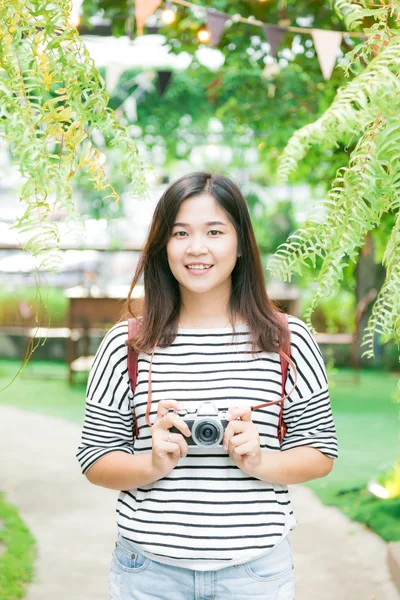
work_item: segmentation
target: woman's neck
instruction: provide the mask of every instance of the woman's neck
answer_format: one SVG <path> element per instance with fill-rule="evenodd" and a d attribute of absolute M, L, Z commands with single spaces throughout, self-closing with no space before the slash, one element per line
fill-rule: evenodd
<path fill-rule="evenodd" d="M 225 315 L 220 317 L 214 315 L 206 319 L 202 319 L 198 317 L 190 319 L 184 317 L 179 319 L 179 327 L 183 328 L 194 329 L 223 328 L 233 325 L 230 317 Z M 238 324 L 235 318 L 235 324 Z"/>
<path fill-rule="evenodd" d="M 224 309 L 215 307 L 214 310 L 211 306 L 208 310 L 206 306 L 198 306 L 192 310 L 188 310 L 186 306 L 182 306 L 179 316 L 179 327 L 196 329 L 197 328 L 222 328 L 234 325 L 244 324 L 244 322 L 240 315 L 236 315 L 232 316 L 228 305 Z"/>
<path fill-rule="evenodd" d="M 179 315 L 179 327 L 196 329 L 197 328 L 223 328 L 232 325 L 232 319 L 235 325 L 241 324 L 244 321 L 237 315 L 233 318 L 231 314 L 230 305 L 230 287 L 225 289 L 221 287 L 204 294 L 194 293 L 186 289 L 181 289 L 181 307 Z"/>

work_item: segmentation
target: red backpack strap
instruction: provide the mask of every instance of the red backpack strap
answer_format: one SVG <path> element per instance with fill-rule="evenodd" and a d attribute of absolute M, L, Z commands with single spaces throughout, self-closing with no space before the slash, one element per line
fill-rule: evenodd
<path fill-rule="evenodd" d="M 131 388 L 134 396 L 138 375 L 138 357 L 137 353 L 132 350 L 132 348 L 128 346 L 128 370 Z M 136 333 L 139 327 L 139 320 L 134 318 L 128 319 L 128 339 L 131 339 Z M 138 435 L 138 425 L 135 410 L 133 412 L 135 433 L 135 437 L 139 436 Z"/>
<path fill-rule="evenodd" d="M 288 369 L 289 363 L 281 354 L 280 359 L 281 366 L 282 384 L 282 397 L 286 396 L 285 395 L 285 387 L 287 376 Z M 281 444 L 286 433 L 287 428 L 283 420 L 283 408 L 284 402 L 282 402 L 281 405 L 278 426 L 278 437 L 280 444 Z M 281 313 L 280 316 L 286 327 L 289 328 L 288 321 L 288 315 L 285 313 Z M 286 346 L 282 348 L 283 352 L 290 358 L 290 341 Z"/>

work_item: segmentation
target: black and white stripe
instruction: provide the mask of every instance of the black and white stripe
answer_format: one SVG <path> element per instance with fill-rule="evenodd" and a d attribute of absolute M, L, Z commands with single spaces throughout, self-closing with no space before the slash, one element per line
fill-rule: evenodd
<path fill-rule="evenodd" d="M 296 525 L 286 486 L 274 485 L 249 477 L 237 467 L 222 448 L 207 449 L 191 446 L 188 454 L 167 477 L 138 489 L 122 491 L 118 499 L 117 514 L 119 532 L 134 543 L 141 552 L 158 561 L 199 570 L 212 570 L 247 561 L 264 553 Z M 160 399 L 174 399 L 196 408 L 204 401 L 214 401 L 219 410 L 226 410 L 232 405 L 252 405 L 278 399 L 281 391 L 281 375 L 279 355 L 260 351 L 252 354 L 248 326 L 239 326 L 234 340 L 230 329 L 189 330 L 181 329 L 170 347 L 156 349 L 152 370 L 152 389 L 153 397 L 150 420 L 154 421 Z M 108 332 L 98 350 L 88 381 L 86 411 L 81 443 L 76 453 L 84 474 L 103 455 L 116 450 L 139 454 L 151 452 L 151 431 L 145 421 L 150 355 L 139 355 L 139 375 L 134 399 L 130 389 L 127 365 L 127 321 L 115 326 Z M 321 353 L 310 332 L 302 321 L 290 316 L 292 359 L 297 369 L 297 386 L 284 406 L 284 419 L 288 429 L 281 449 L 277 437 L 279 405 L 254 411 L 252 419 L 257 424 L 262 450 L 277 452 L 301 446 L 311 446 L 331 457 L 337 457 L 337 443 L 330 405 L 325 369 Z M 139 431 L 138 439 L 133 439 L 133 406 L 138 419 Z M 286 386 L 287 393 L 293 388 L 294 374 L 290 366 Z"/>

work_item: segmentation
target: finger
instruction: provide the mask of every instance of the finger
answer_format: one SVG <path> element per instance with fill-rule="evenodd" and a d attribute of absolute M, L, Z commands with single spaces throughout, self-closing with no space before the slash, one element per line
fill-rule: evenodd
<path fill-rule="evenodd" d="M 232 423 L 230 423 L 226 429 L 224 434 L 223 441 L 223 447 L 228 450 L 230 444 L 234 437 L 243 432 L 243 431 L 236 432 L 234 427 L 230 425 L 232 425 Z"/>
<path fill-rule="evenodd" d="M 243 421 L 251 421 L 251 409 L 250 407 L 246 407 L 242 406 L 244 407 L 230 407 L 227 414 L 227 420 L 232 421 L 232 420 L 236 420 L 239 418 Z"/>
<path fill-rule="evenodd" d="M 257 443 L 251 436 L 250 438 L 247 432 L 239 435 L 232 436 L 228 444 L 227 449 L 228 453 L 231 454 L 239 447 L 240 447 L 244 444 L 251 442 L 255 445 L 257 445 Z"/>
<path fill-rule="evenodd" d="M 177 415 L 169 412 L 158 422 L 158 427 L 164 429 L 169 429 L 172 427 L 176 427 L 182 434 L 189 437 L 191 433 L 189 427 L 183 419 Z"/>
<path fill-rule="evenodd" d="M 244 422 L 240 421 L 231 421 L 227 427 L 224 434 L 223 443 L 224 448 L 227 449 L 232 439 L 240 438 L 242 434 L 246 436 L 245 439 L 249 439 L 249 436 L 253 435 L 252 432 L 254 432 L 254 434 L 258 439 L 258 431 L 255 427 L 253 423 Z M 241 438 L 242 441 L 245 438 Z"/>
<path fill-rule="evenodd" d="M 232 452 L 235 456 L 242 456 L 245 454 L 249 454 L 256 451 L 257 449 L 257 445 L 255 445 L 253 440 L 251 440 L 234 448 L 233 447 Z"/>
<path fill-rule="evenodd" d="M 250 436 L 249 438 L 248 432 L 244 432 L 244 433 L 236 435 L 234 435 L 230 438 L 229 443 L 232 447 L 236 447 L 249 441 L 250 441 Z"/>
<path fill-rule="evenodd" d="M 254 428 L 254 424 L 251 422 L 235 421 L 231 421 L 228 425 L 225 430 L 225 434 L 227 438 L 233 437 L 232 436 L 232 435 L 236 435 L 250 430 Z"/>
<path fill-rule="evenodd" d="M 169 409 L 179 410 L 182 408 L 179 402 L 175 400 L 161 400 L 158 404 L 157 410 L 157 414 L 155 422 L 159 420 L 165 416 L 168 412 Z"/>
<path fill-rule="evenodd" d="M 227 450 L 230 442 L 230 440 L 235 433 L 233 427 L 231 427 L 231 423 L 229 423 L 225 430 L 222 443 L 225 450 Z"/>
<path fill-rule="evenodd" d="M 176 456 L 180 456 L 180 452 L 181 452 L 179 444 L 178 444 L 174 442 L 169 442 L 164 440 L 160 440 L 157 444 L 157 452 L 161 452 L 174 455 Z"/>
<path fill-rule="evenodd" d="M 169 439 L 167 439 L 166 443 L 169 448 L 168 452 L 176 452 L 177 448 L 181 457 L 185 457 L 188 452 L 188 446 L 186 441 L 181 434 L 172 433 Z"/>
<path fill-rule="evenodd" d="M 232 437 L 239 433 L 242 433 L 244 429 L 244 423 L 243 425 L 241 421 L 231 421 L 226 428 L 224 434 L 223 441 L 223 445 L 225 449 L 227 448 Z"/>

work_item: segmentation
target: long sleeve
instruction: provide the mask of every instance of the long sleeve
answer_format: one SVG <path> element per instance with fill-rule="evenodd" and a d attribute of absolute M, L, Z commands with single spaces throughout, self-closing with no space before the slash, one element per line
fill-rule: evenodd
<path fill-rule="evenodd" d="M 283 419 L 287 427 L 287 432 L 280 449 L 285 450 L 300 446 L 310 446 L 333 458 L 338 456 L 336 432 L 332 414 L 326 372 L 321 352 L 308 327 L 301 320 L 291 316 L 289 322 L 291 333 L 291 357 L 296 367 L 297 373 L 297 380 L 295 389 L 284 403 Z M 286 393 L 290 392 L 293 387 L 295 380 L 293 369 L 289 367 L 286 385 Z"/>
<path fill-rule="evenodd" d="M 127 347 L 125 343 L 128 333 L 127 321 L 116 325 L 108 331 L 97 352 L 89 376 L 87 388 L 85 416 L 81 440 L 76 455 L 81 466 L 83 474 L 97 461 L 106 454 L 117 450 L 133 454 L 133 421 L 132 398 L 127 365 Z"/>

